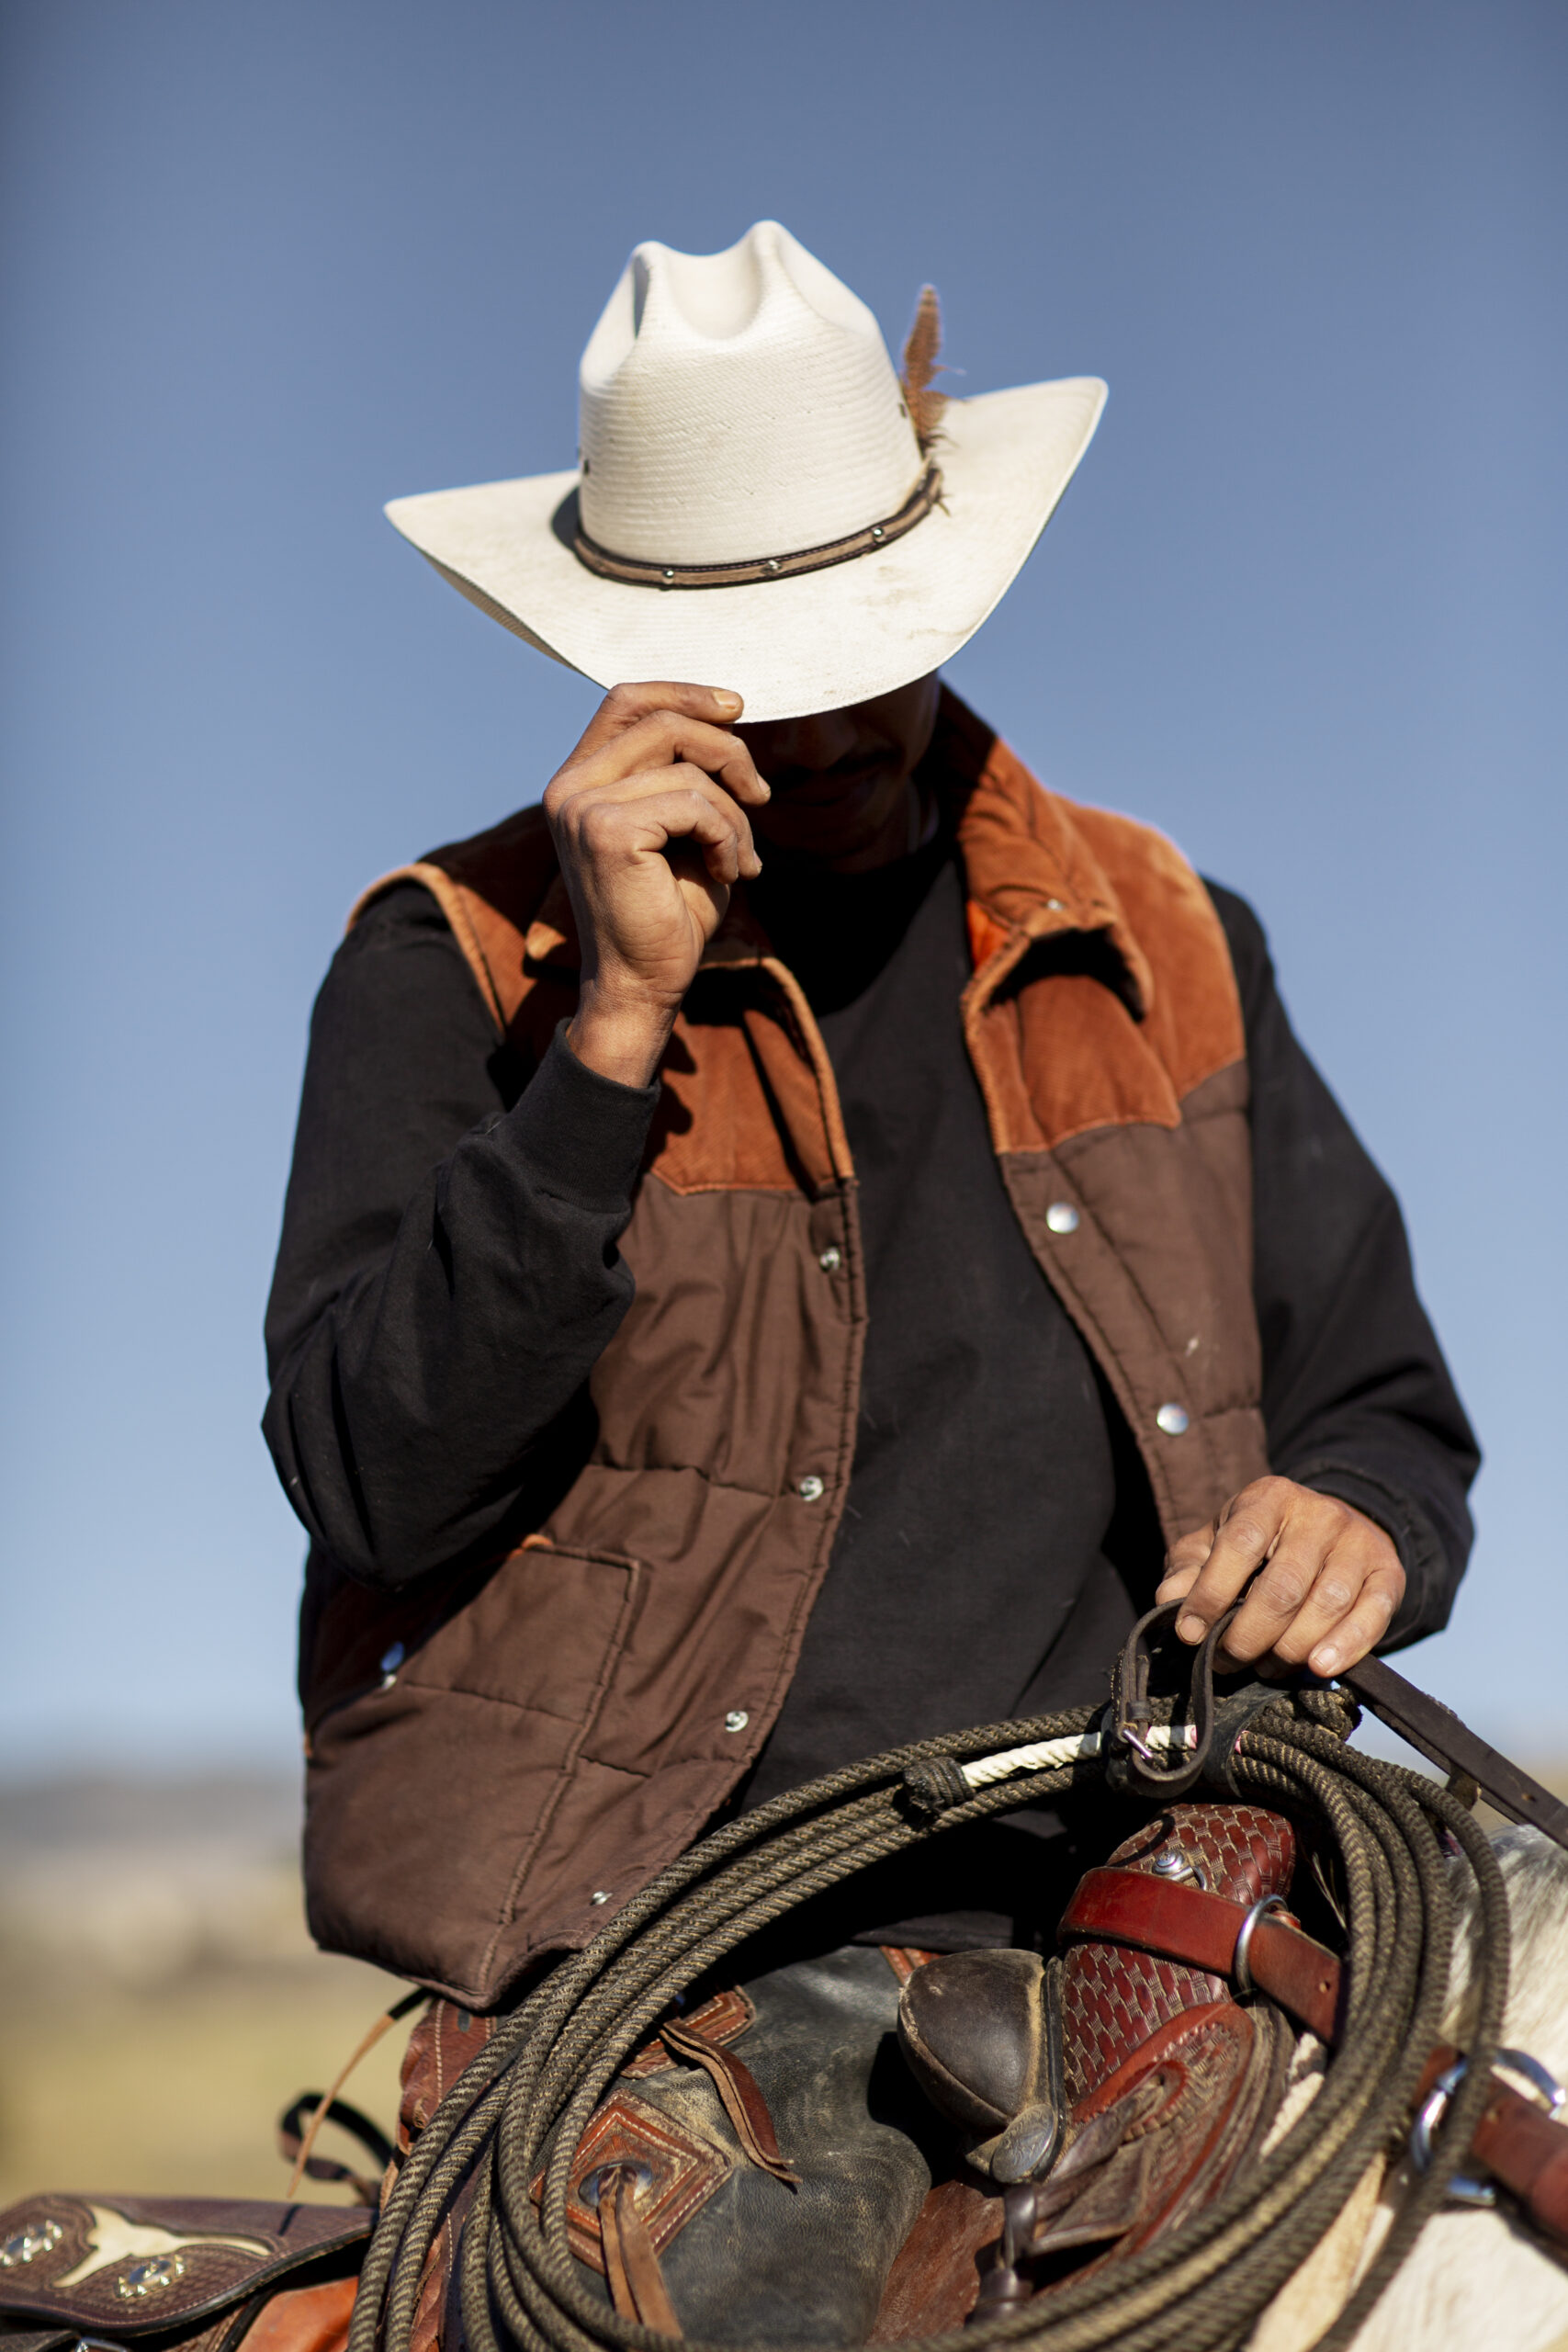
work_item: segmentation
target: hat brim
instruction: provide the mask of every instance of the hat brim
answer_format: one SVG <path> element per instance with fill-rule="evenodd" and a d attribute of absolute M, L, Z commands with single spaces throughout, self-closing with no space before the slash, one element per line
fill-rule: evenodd
<path fill-rule="evenodd" d="M 891 547 L 819 570 L 755 584 L 692 590 L 623 584 L 590 571 L 570 547 L 578 474 L 558 473 L 396 499 L 385 510 L 397 529 L 474 604 L 541 650 L 605 687 L 625 680 L 670 679 L 728 687 L 744 696 L 746 719 L 761 722 L 843 707 L 886 693 L 941 666 L 976 633 L 1021 571 L 1092 438 L 1107 393 L 1100 379 L 1080 377 L 948 401 L 934 455 L 942 474 L 942 502 Z"/>

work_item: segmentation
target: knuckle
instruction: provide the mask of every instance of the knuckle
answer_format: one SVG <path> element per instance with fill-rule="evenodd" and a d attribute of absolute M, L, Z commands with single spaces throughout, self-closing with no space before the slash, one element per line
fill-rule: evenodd
<path fill-rule="evenodd" d="M 576 830 L 583 844 L 592 851 L 598 852 L 609 844 L 618 828 L 620 809 L 612 802 L 592 801 L 581 810 L 576 819 Z"/>
<path fill-rule="evenodd" d="M 1359 1588 L 1356 1582 L 1340 1575 L 1326 1575 L 1320 1579 L 1316 1589 L 1316 1597 L 1325 1608 L 1338 1615 L 1345 1613 L 1356 1600 Z"/>
<path fill-rule="evenodd" d="M 1267 1548 L 1271 1537 L 1262 1521 L 1246 1510 L 1227 1521 L 1225 1534 L 1232 1545 L 1255 1555 L 1261 1555 Z"/>
<path fill-rule="evenodd" d="M 1312 1587 L 1312 1578 L 1292 1562 L 1277 1563 L 1271 1566 L 1260 1581 L 1259 1589 L 1272 1608 L 1293 1614 L 1300 1609 Z"/>

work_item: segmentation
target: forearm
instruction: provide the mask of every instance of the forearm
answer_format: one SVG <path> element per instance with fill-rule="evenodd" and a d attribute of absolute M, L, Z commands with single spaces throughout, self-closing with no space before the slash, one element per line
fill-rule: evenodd
<path fill-rule="evenodd" d="M 525 1510 L 529 1493 L 559 1473 L 555 1434 L 630 1303 L 634 1285 L 614 1246 L 626 1221 L 655 1093 L 612 1086 L 580 1068 L 558 1039 L 513 1108 L 466 1136 L 414 1191 L 387 1250 L 354 1272 L 296 1336 L 280 1359 L 263 1426 L 290 1502 L 311 1534 L 354 1576 L 395 1585 L 475 1553 Z"/>

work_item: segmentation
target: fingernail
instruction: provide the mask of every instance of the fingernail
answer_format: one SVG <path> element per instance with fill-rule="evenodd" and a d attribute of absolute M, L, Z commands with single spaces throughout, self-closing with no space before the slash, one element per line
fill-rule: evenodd
<path fill-rule="evenodd" d="M 743 707 L 741 695 L 730 690 L 715 690 L 715 699 L 727 709 L 738 710 Z"/>
<path fill-rule="evenodd" d="M 1314 1673 L 1325 1677 L 1331 1675 L 1339 1665 L 1341 1657 L 1339 1649 L 1332 1645 L 1321 1647 L 1313 1653 L 1310 1663 Z"/>
<path fill-rule="evenodd" d="M 1178 1618 L 1175 1629 L 1179 1639 L 1195 1644 L 1202 1638 L 1207 1630 L 1204 1621 L 1195 1613 L 1187 1612 Z"/>

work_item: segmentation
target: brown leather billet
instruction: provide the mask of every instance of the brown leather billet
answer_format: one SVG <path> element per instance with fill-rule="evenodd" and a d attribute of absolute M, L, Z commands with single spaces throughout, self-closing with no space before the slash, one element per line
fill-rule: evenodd
<path fill-rule="evenodd" d="M 1169 1882 L 1122 1868 L 1099 1868 L 1086 1873 L 1062 1917 L 1061 1937 L 1089 1937 L 1130 1945 L 1227 1978 L 1233 1974 L 1236 1945 L 1249 1908 L 1187 1883 Z M 1327 2043 L 1338 2039 L 1342 1969 L 1336 1956 L 1276 1911 L 1258 1917 L 1247 1953 L 1252 1982 Z"/>
<path fill-rule="evenodd" d="M 620 2166 L 603 2176 L 598 2209 L 606 2276 L 614 2307 L 620 2315 L 671 2336 L 681 2334 L 655 2249 L 638 2209 L 637 2176 L 632 2167 Z"/>
<path fill-rule="evenodd" d="M 734 2054 L 687 2026 L 667 2021 L 660 2029 L 660 2038 L 673 2053 L 702 2067 L 713 2081 L 743 2150 L 755 2165 L 792 2187 L 798 2185 L 798 2177 L 781 2153 L 766 2101 L 750 2069 Z"/>

